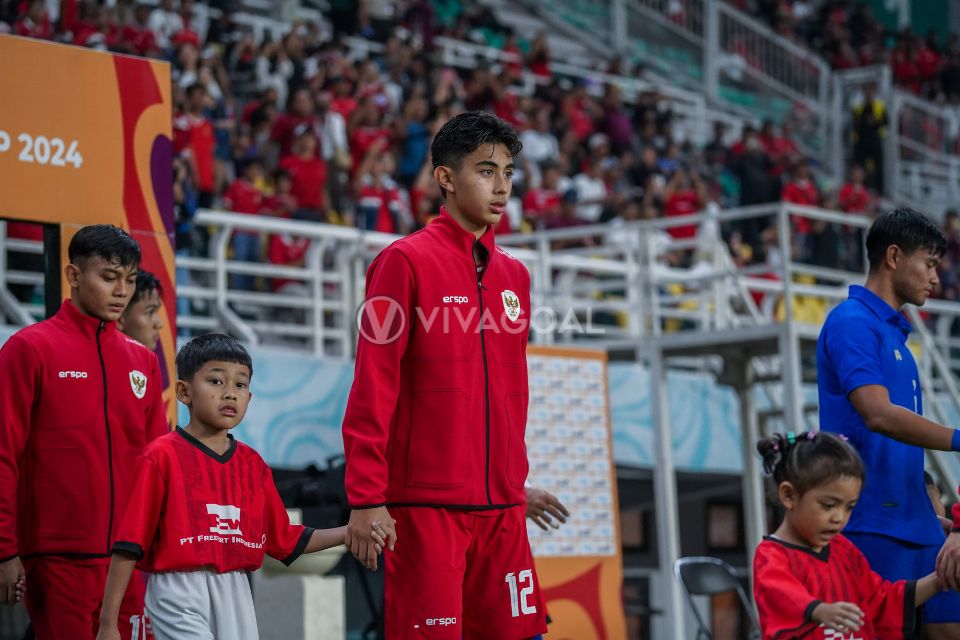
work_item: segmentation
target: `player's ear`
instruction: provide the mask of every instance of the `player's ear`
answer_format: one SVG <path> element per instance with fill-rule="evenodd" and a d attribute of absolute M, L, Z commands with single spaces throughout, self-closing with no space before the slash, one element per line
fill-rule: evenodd
<path fill-rule="evenodd" d="M 885 254 L 885 259 L 887 266 L 890 270 L 895 270 L 900 260 L 903 256 L 903 250 L 897 244 L 892 244 L 887 247 Z"/>
<path fill-rule="evenodd" d="M 79 288 L 80 270 L 78 265 L 69 262 L 64 268 L 64 275 L 70 288 Z"/>
<path fill-rule="evenodd" d="M 778 490 L 778 496 L 785 509 L 792 510 L 799 499 L 799 495 L 792 483 L 786 481 L 779 483 Z"/>
<path fill-rule="evenodd" d="M 190 390 L 190 384 L 183 380 L 177 380 L 176 385 L 176 396 L 178 401 L 188 407 L 191 405 Z"/>
<path fill-rule="evenodd" d="M 453 173 L 449 166 L 440 165 L 435 168 L 433 174 L 439 185 L 442 188 L 446 191 L 452 193 L 456 191 L 453 185 L 452 174 Z"/>

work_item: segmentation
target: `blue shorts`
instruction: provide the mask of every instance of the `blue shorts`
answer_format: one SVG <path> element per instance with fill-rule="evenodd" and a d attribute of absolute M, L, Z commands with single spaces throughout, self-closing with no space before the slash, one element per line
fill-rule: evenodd
<path fill-rule="evenodd" d="M 941 548 L 941 545 L 923 546 L 880 534 L 856 532 L 843 532 L 845 536 L 854 543 L 867 559 L 872 569 L 886 580 L 893 581 L 904 579 L 917 580 L 933 572 L 936 566 L 936 559 Z M 939 593 L 924 604 L 921 609 L 919 618 L 922 624 L 951 623 L 960 622 L 960 592 L 950 591 Z"/>

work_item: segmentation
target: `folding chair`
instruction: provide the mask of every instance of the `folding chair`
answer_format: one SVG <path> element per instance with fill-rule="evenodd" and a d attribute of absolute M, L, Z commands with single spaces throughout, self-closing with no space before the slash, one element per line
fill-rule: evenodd
<path fill-rule="evenodd" d="M 721 559 L 710 557 L 688 557 L 678 559 L 674 565 L 675 576 L 685 593 L 699 625 L 697 639 L 714 640 L 708 626 L 695 605 L 693 596 L 698 595 L 709 596 L 736 590 L 744 610 L 746 610 L 751 626 L 749 637 L 759 639 L 761 635 L 759 622 L 754 609 L 732 567 Z"/>

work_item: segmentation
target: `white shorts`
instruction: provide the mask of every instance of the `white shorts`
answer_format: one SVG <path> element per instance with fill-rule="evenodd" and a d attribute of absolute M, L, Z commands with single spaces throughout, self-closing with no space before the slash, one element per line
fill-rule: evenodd
<path fill-rule="evenodd" d="M 259 636 L 250 584 L 246 572 L 234 571 L 220 574 L 207 570 L 184 572 L 169 572 L 150 574 L 148 581 L 145 602 L 147 611 L 156 640 L 258 640 Z"/>

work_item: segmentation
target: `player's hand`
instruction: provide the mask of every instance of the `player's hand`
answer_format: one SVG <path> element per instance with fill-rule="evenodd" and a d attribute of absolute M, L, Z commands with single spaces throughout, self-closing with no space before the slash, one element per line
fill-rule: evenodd
<path fill-rule="evenodd" d="M 0 604 L 4 604 L 13 605 L 22 600 L 25 593 L 25 570 L 18 556 L 1 563 L 0 564 Z"/>
<path fill-rule="evenodd" d="M 543 530 L 548 530 L 548 526 L 558 530 L 560 524 L 565 523 L 570 514 L 564 505 L 552 494 L 542 489 L 536 488 L 529 488 L 526 492 L 526 498 L 527 502 L 526 515 L 529 518 Z M 556 521 L 551 518 L 551 514 Z"/>
<path fill-rule="evenodd" d="M 387 541 L 391 536 L 395 536 L 395 529 L 394 527 L 395 521 L 391 521 L 385 524 L 375 520 L 372 526 L 371 536 L 375 542 L 378 556 L 387 546 Z"/>
<path fill-rule="evenodd" d="M 858 631 L 864 623 L 864 613 L 856 604 L 847 602 L 838 602 L 833 604 L 822 603 L 815 608 L 811 614 L 811 620 L 843 634 Z"/>
<path fill-rule="evenodd" d="M 117 624 L 109 625 L 102 625 L 101 624 L 95 640 L 121 640 L 121 638 Z"/>
<path fill-rule="evenodd" d="M 345 542 L 353 555 L 365 566 L 371 570 L 377 570 L 377 543 L 373 536 L 375 522 L 380 523 L 380 528 L 389 526 L 392 531 L 394 521 L 391 517 L 386 507 L 376 507 L 378 508 L 352 510 L 347 527 Z M 397 540 L 395 530 L 388 534 L 384 541 L 388 549 L 393 550 Z"/>
<path fill-rule="evenodd" d="M 936 565 L 936 572 L 941 581 L 950 589 L 955 590 L 960 590 L 960 533 L 951 533 L 947 538 L 938 555 Z"/>

